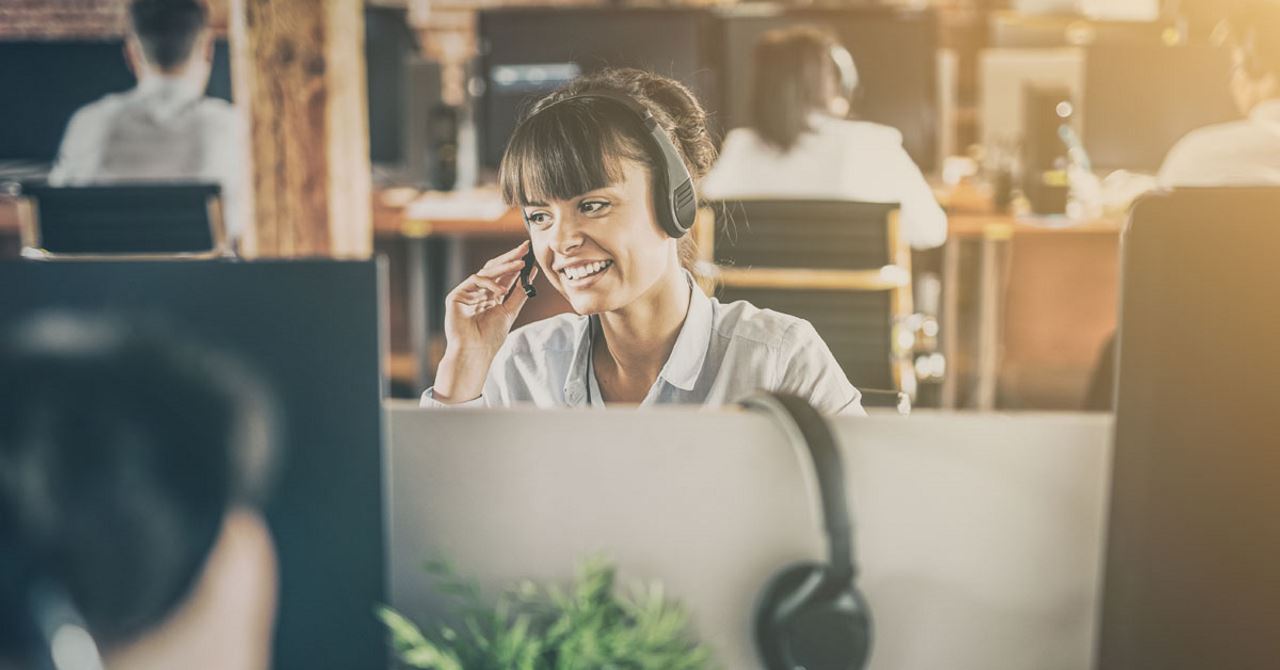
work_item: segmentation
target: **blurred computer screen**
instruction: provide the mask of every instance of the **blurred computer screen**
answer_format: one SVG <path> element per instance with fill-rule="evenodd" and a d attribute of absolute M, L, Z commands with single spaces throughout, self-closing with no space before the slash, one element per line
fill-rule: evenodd
<path fill-rule="evenodd" d="M 485 11 L 479 16 L 480 57 L 476 72 L 485 82 L 477 113 L 481 136 L 481 165 L 493 168 L 498 164 L 519 118 L 533 102 L 577 76 L 610 67 L 638 67 L 666 75 L 689 85 L 704 103 L 716 99 L 715 72 L 708 47 L 714 39 L 710 14 L 702 10 L 664 9 L 528 8 Z"/>
<path fill-rule="evenodd" d="M 1180 138 L 1194 129 L 1239 118 L 1229 92 L 1230 56 L 1222 50 L 1211 46 L 1167 46 L 1151 44 L 1119 45 L 1095 45 L 1087 50 L 1084 91 L 1084 143 L 1096 168 L 1156 171 L 1168 152 Z"/>
<path fill-rule="evenodd" d="M 281 404 L 284 442 L 276 489 L 265 508 L 279 557 L 280 585 L 273 668 L 386 668 L 385 634 L 372 609 L 385 600 L 381 428 L 381 272 L 376 262 L 310 260 L 255 262 L 0 262 L 0 329 L 51 306 L 173 324 L 177 332 L 198 334 L 201 340 L 244 361 L 276 392 Z"/>

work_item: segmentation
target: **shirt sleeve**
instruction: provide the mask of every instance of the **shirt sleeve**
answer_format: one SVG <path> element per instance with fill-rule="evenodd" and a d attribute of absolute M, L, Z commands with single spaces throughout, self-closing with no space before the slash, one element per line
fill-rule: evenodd
<path fill-rule="evenodd" d="M 207 163 L 202 166 L 203 178 L 220 184 L 224 225 L 228 238 L 241 254 L 252 255 L 256 250 L 255 240 L 249 235 L 253 218 L 252 205 L 252 183 L 250 177 L 250 157 L 246 151 L 249 145 L 248 129 L 232 107 L 218 102 L 211 106 L 208 118 L 208 130 L 205 135 Z"/>
<path fill-rule="evenodd" d="M 57 158 L 48 179 L 50 184 L 56 186 L 85 185 L 96 171 L 99 164 L 102 150 L 102 122 L 92 106 L 78 110 L 69 122 L 60 145 Z"/>
<path fill-rule="evenodd" d="M 926 249 L 941 246 L 947 238 L 947 216 L 937 201 L 932 190 L 920 170 L 900 145 L 894 156 L 892 168 L 900 193 L 901 217 L 901 235 L 914 249 Z"/>
<path fill-rule="evenodd" d="M 468 408 L 480 408 L 487 407 L 486 396 L 482 395 L 472 400 L 460 403 L 444 403 L 434 398 L 433 391 L 433 386 L 424 391 L 420 399 L 420 407 L 425 408 L 439 409 Z"/>
<path fill-rule="evenodd" d="M 513 336 L 509 334 L 506 340 L 490 364 L 481 395 L 474 399 L 458 403 L 444 403 L 434 398 L 434 387 L 428 388 L 420 397 L 420 407 L 437 409 L 503 407 L 513 406 L 512 394 L 507 379 L 512 357 Z"/>
<path fill-rule="evenodd" d="M 807 320 L 799 319 L 785 331 L 780 351 L 779 377 L 775 382 L 774 389 L 805 398 L 823 414 L 866 415 L 861 403 L 861 393 L 851 384 L 826 344 Z"/>

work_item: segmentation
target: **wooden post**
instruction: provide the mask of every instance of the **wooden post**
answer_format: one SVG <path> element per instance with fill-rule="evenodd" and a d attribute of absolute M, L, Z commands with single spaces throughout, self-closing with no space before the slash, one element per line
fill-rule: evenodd
<path fill-rule="evenodd" d="M 311 256 L 363 257 L 372 254 L 371 172 L 369 159 L 362 0 L 231 0 L 231 35 L 234 93 L 249 130 L 256 240 L 248 241 L 247 254 L 274 257 Z"/>

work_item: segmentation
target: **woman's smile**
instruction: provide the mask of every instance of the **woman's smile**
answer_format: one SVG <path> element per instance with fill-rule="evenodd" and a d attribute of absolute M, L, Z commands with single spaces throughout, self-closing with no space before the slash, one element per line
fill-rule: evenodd
<path fill-rule="evenodd" d="M 582 261 L 565 266 L 559 270 L 559 274 L 564 280 L 567 287 L 577 289 L 585 288 L 593 284 L 614 266 L 613 260 Z"/>

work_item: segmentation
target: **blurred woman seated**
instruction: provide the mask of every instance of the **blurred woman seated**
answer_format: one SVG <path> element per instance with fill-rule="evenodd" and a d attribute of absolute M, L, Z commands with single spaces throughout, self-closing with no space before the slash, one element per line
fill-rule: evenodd
<path fill-rule="evenodd" d="M 0 668 L 65 670 L 195 668 L 235 670 L 266 668 L 270 663 L 277 585 L 274 543 L 258 509 L 272 455 L 271 404 L 264 391 L 230 362 L 114 321 L 64 315 L 40 316 L 0 342 L 0 513 Z"/>
<path fill-rule="evenodd" d="M 725 139 L 718 162 L 702 182 L 702 194 L 709 199 L 830 199 L 901 204 L 901 236 L 917 250 L 939 246 L 946 240 L 948 222 L 923 176 L 904 149 L 899 130 L 874 123 L 846 119 L 859 76 L 850 53 L 829 35 L 811 26 L 770 31 L 764 35 L 755 50 L 753 104 L 754 126 L 732 130 Z"/>

